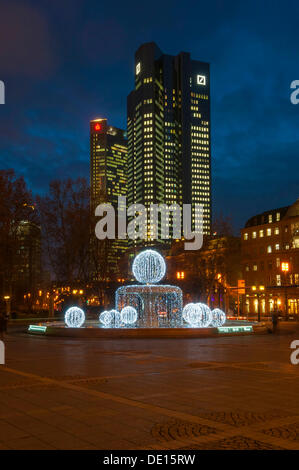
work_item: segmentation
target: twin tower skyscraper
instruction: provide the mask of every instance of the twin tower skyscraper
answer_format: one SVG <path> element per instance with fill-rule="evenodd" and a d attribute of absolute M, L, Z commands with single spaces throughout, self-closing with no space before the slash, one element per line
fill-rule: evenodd
<path fill-rule="evenodd" d="M 91 170 L 91 186 L 93 203 L 110 202 L 116 207 L 117 195 L 126 195 L 128 205 L 142 203 L 146 208 L 153 204 L 189 204 L 193 206 L 200 204 L 203 208 L 203 235 L 209 235 L 211 228 L 211 157 L 210 110 L 210 75 L 208 63 L 192 60 L 189 53 L 182 52 L 175 56 L 164 54 L 155 43 L 147 43 L 140 46 L 135 55 L 135 86 L 127 100 L 127 132 L 108 125 L 106 118 L 94 120 L 90 122 Z M 117 273 L 117 263 L 127 246 L 127 241 L 115 240 L 115 250 L 112 241 L 107 242 L 107 260 L 113 272 Z M 148 244 L 157 244 L 148 232 Z M 192 217 L 193 226 L 196 221 L 197 213 L 193 210 Z M 162 245 L 170 245 L 171 240 L 161 240 Z"/>

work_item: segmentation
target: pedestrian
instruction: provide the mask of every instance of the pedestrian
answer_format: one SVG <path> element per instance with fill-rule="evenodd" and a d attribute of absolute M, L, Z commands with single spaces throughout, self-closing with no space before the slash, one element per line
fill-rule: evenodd
<path fill-rule="evenodd" d="M 7 333 L 7 328 L 9 319 L 9 315 L 10 314 L 6 313 L 4 315 L 4 333 Z"/>
<path fill-rule="evenodd" d="M 276 333 L 278 324 L 278 319 L 279 313 L 276 311 L 275 310 L 272 314 L 272 332 L 275 333 Z"/>
<path fill-rule="evenodd" d="M 0 315 L 0 338 L 3 340 L 5 328 L 5 318 L 3 314 L 1 312 Z"/>

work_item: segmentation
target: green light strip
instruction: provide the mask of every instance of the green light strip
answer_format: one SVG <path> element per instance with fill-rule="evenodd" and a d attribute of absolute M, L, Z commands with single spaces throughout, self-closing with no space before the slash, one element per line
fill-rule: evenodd
<path fill-rule="evenodd" d="M 30 325 L 28 329 L 28 331 L 33 331 L 45 333 L 47 329 L 47 327 L 46 326 Z"/>
<path fill-rule="evenodd" d="M 218 329 L 218 333 L 229 333 L 248 332 L 253 332 L 253 328 L 252 325 L 247 325 L 249 326 L 234 326 L 220 327 L 216 328 Z"/>

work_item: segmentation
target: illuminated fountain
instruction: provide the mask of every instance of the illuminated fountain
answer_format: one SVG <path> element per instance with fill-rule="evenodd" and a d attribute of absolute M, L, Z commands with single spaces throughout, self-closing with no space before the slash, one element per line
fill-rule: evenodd
<path fill-rule="evenodd" d="M 140 284 L 123 286 L 116 290 L 116 296 L 115 309 L 121 312 L 124 307 L 131 306 L 136 310 L 138 315 L 135 326 L 143 328 L 172 327 L 177 327 L 182 325 L 182 317 L 183 297 L 182 290 L 176 286 L 158 284 L 166 274 L 166 267 L 164 259 L 159 253 L 153 250 L 145 250 L 137 255 L 134 260 L 132 268 L 133 274 L 136 279 Z"/>
<path fill-rule="evenodd" d="M 149 249 L 138 254 L 134 259 L 132 268 L 133 274 L 139 284 L 123 286 L 117 289 L 115 303 L 115 310 L 105 311 L 100 314 L 99 320 L 103 327 L 110 328 L 176 328 L 189 327 L 198 328 L 217 327 L 223 325 L 226 320 L 225 313 L 218 309 L 211 311 L 207 305 L 200 303 L 195 303 L 188 304 L 183 308 L 183 294 L 181 289 L 177 286 L 158 284 L 163 278 L 166 272 L 166 266 L 163 257 L 156 251 Z"/>
<path fill-rule="evenodd" d="M 115 309 L 99 312 L 98 320 L 86 320 L 84 311 L 75 305 L 66 311 L 64 321 L 52 322 L 29 326 L 28 333 L 36 334 L 87 337 L 132 337 L 134 334 L 139 337 L 154 336 L 202 336 L 209 334 L 253 333 L 253 324 L 246 321 L 242 322 L 227 320 L 224 312 L 217 308 L 213 310 L 203 303 L 190 303 L 183 306 L 183 292 L 178 286 L 159 284 L 166 273 L 166 266 L 163 257 L 156 250 L 148 249 L 138 254 L 133 261 L 132 272 L 138 284 L 122 286 L 117 289 L 115 299 Z"/>
<path fill-rule="evenodd" d="M 101 312 L 99 316 L 99 326 L 103 328 L 182 328 L 187 327 L 197 328 L 218 327 L 223 325 L 226 320 L 225 313 L 219 309 L 210 310 L 207 305 L 200 303 L 189 303 L 183 309 L 183 294 L 181 289 L 177 286 L 158 284 L 163 278 L 166 272 L 165 262 L 161 254 L 151 249 L 147 249 L 135 257 L 132 268 L 133 274 L 139 284 L 123 286 L 116 290 L 115 309 Z M 70 328 L 81 328 L 85 321 L 85 313 L 77 307 L 72 307 L 65 312 L 65 325 Z"/>
<path fill-rule="evenodd" d="M 208 306 L 202 303 L 188 303 L 183 309 L 183 294 L 181 289 L 177 286 L 158 284 L 163 278 L 166 272 L 165 262 L 161 254 L 151 249 L 147 249 L 136 256 L 133 262 L 132 268 L 133 274 L 139 284 L 123 286 L 116 290 L 115 309 L 101 312 L 99 318 L 98 327 L 111 329 L 132 328 L 196 328 L 221 327 L 226 321 L 225 313 L 219 309 L 210 310 Z M 82 309 L 75 307 L 71 307 L 65 313 L 65 323 L 68 328 L 81 328 L 85 321 L 85 315 Z"/>

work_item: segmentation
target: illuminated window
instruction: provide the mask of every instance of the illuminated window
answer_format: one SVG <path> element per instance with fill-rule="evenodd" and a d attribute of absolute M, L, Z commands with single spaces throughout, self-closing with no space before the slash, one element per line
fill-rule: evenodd
<path fill-rule="evenodd" d="M 272 253 L 272 247 L 270 244 L 267 248 L 267 253 Z"/>
<path fill-rule="evenodd" d="M 260 238 L 264 237 L 264 230 L 260 230 L 259 232 L 259 236 Z"/>
<path fill-rule="evenodd" d="M 141 62 L 137 63 L 136 68 L 136 75 L 138 75 L 140 73 L 141 69 L 141 63 L 139 63 Z"/>
<path fill-rule="evenodd" d="M 267 231 L 267 236 L 271 236 L 272 231 L 271 228 L 268 228 Z"/>
<path fill-rule="evenodd" d="M 255 239 L 256 239 L 257 235 L 257 233 L 255 230 L 252 234 L 252 238 Z"/>
<path fill-rule="evenodd" d="M 177 279 L 184 279 L 185 277 L 185 272 L 177 272 L 176 275 Z"/>
<path fill-rule="evenodd" d="M 244 233 L 244 240 L 248 240 L 248 233 Z"/>
<path fill-rule="evenodd" d="M 254 263 L 253 267 L 253 271 L 257 271 L 258 268 L 256 263 L 255 265 Z"/>

